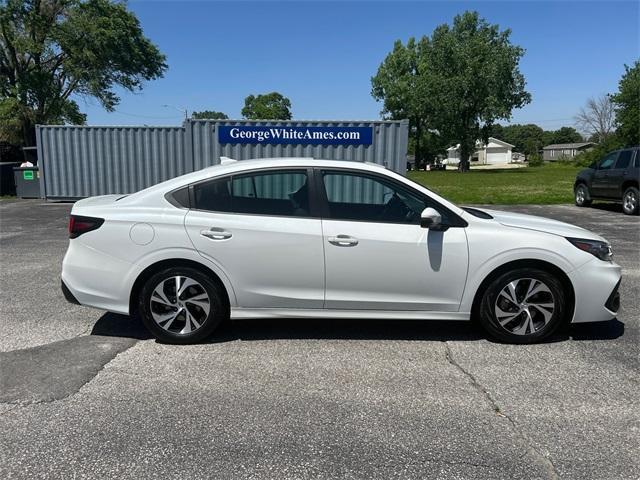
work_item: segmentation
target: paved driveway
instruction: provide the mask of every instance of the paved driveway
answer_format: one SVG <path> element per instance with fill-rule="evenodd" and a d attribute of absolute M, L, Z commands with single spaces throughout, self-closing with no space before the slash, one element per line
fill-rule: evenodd
<path fill-rule="evenodd" d="M 579 209 L 569 206 L 532 206 L 512 208 L 579 224 L 608 237 L 624 270 L 622 288 L 623 306 L 617 321 L 572 327 L 568 333 L 542 345 L 514 346 L 491 343 L 469 324 L 452 322 L 278 321 L 241 321 L 225 329 L 216 341 L 198 346 L 177 347 L 158 344 L 136 323 L 127 318 L 66 304 L 59 291 L 60 264 L 66 245 L 67 204 L 0 201 L 0 221 L 0 478 L 381 478 L 543 478 L 610 479 L 639 477 L 639 350 L 640 222 L 613 209 Z"/>

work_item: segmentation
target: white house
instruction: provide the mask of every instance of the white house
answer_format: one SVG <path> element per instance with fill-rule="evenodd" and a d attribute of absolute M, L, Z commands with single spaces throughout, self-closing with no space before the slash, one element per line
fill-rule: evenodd
<path fill-rule="evenodd" d="M 512 151 L 513 145 L 490 136 L 486 145 L 480 141 L 476 141 L 476 149 L 471 158 L 471 164 L 488 165 L 494 165 L 507 164 L 512 162 Z M 458 145 L 447 148 L 447 158 L 445 162 L 450 165 L 457 165 L 460 160 L 459 143 Z"/>

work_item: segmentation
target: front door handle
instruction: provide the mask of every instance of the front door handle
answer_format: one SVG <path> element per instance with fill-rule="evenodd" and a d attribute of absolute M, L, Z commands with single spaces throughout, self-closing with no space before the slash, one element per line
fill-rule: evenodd
<path fill-rule="evenodd" d="M 356 246 L 358 243 L 358 239 L 350 236 L 341 234 L 336 236 L 330 237 L 328 239 L 329 243 L 338 246 Z"/>
<path fill-rule="evenodd" d="M 232 237 L 232 233 L 231 233 L 220 228 L 215 228 L 215 227 L 208 230 L 203 230 L 199 233 L 203 236 L 212 240 L 223 240 L 228 239 Z"/>

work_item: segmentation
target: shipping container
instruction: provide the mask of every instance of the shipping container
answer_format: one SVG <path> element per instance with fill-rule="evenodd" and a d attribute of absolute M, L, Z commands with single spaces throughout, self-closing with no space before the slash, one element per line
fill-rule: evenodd
<path fill-rule="evenodd" d="M 45 199 L 74 199 L 98 195 L 131 193 L 174 177 L 220 163 L 220 156 L 239 160 L 275 157 L 304 157 L 377 163 L 402 174 L 406 173 L 406 160 L 408 140 L 408 121 L 260 121 L 238 120 L 200 120 L 192 119 L 179 126 L 55 126 L 41 125 L 37 127 L 38 164 L 40 168 L 41 194 Z"/>

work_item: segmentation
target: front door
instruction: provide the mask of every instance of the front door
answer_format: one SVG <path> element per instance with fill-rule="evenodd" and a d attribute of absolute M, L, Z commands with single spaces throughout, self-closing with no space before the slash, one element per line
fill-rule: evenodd
<path fill-rule="evenodd" d="M 261 171 L 220 178 L 193 186 L 193 200 L 196 206 L 186 214 L 185 224 L 189 237 L 200 254 L 217 264 L 229 277 L 240 308 L 322 308 L 324 300 L 324 259 L 321 220 L 311 216 L 310 209 L 307 169 L 292 170 Z"/>
<path fill-rule="evenodd" d="M 468 263 L 467 239 L 464 228 L 455 226 L 443 231 L 428 230 L 419 226 L 421 211 L 429 205 L 440 210 L 444 222 L 452 221 L 451 214 L 409 187 L 375 175 L 337 170 L 323 170 L 321 176 L 326 193 L 328 209 L 322 221 L 326 270 L 326 296 L 325 307 L 329 309 L 425 310 L 440 311 L 458 311 L 466 280 Z"/>

